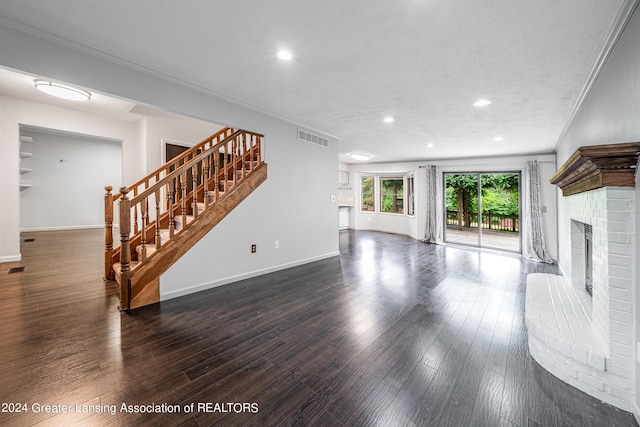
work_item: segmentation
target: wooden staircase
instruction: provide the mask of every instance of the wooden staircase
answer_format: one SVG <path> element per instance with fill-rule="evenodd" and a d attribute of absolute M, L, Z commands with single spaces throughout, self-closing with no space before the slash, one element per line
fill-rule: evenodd
<path fill-rule="evenodd" d="M 242 130 L 224 128 L 209 137 L 136 182 L 114 194 L 111 186 L 105 186 L 105 280 L 116 280 L 120 290 L 120 310 L 128 310 L 159 302 L 159 277 L 261 184 L 267 177 L 267 166 L 262 157 L 263 149 L 262 135 Z M 114 249 L 113 228 L 114 214 L 118 211 L 120 246 Z"/>

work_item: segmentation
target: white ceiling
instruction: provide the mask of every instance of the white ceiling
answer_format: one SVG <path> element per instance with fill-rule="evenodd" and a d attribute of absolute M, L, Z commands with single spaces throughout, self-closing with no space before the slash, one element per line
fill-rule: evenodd
<path fill-rule="evenodd" d="M 100 51 L 131 64 L 198 87 L 340 138 L 340 161 L 350 162 L 345 153 L 357 151 L 372 154 L 372 161 L 417 160 L 552 152 L 625 0 L 457 0 L 327 0 L 323 1 L 277 0 L 211 1 L 103 0 L 1 0 L 0 15 L 31 27 L 34 32 Z M 294 61 L 282 62 L 274 56 L 279 47 L 292 49 Z M 471 104 L 480 97 L 494 101 L 488 108 L 476 109 Z M 388 114 L 397 120 L 390 125 L 381 121 Z M 494 142 L 495 135 L 504 137 L 503 142 Z"/>

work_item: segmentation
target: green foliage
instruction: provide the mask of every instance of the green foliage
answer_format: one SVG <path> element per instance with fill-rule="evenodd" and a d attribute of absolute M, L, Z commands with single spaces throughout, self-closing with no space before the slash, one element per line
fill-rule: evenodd
<path fill-rule="evenodd" d="M 517 216 L 519 212 L 518 194 L 513 194 L 507 190 L 494 188 L 483 191 L 482 204 L 482 213 L 491 213 L 495 214 Z"/>
<path fill-rule="evenodd" d="M 383 178 L 381 181 L 381 212 L 403 213 L 403 203 L 404 187 L 402 178 Z"/>
<path fill-rule="evenodd" d="M 510 215 L 515 216 L 519 215 L 519 174 L 481 174 L 482 194 L 482 210 L 483 214 L 491 214 Z M 477 174 L 445 174 L 446 193 L 445 195 L 447 210 L 458 211 L 458 190 L 460 187 L 469 199 L 469 211 L 474 213 L 477 212 L 478 199 L 477 196 Z"/>
<path fill-rule="evenodd" d="M 361 211 L 374 211 L 374 178 L 367 176 L 363 176 L 361 182 L 362 194 L 362 198 Z"/>
<path fill-rule="evenodd" d="M 374 179 L 373 177 L 363 176 L 362 179 L 362 193 L 373 193 L 374 183 Z"/>

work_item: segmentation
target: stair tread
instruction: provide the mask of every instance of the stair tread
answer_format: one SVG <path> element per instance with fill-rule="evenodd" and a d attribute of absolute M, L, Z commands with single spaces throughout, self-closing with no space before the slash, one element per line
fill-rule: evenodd
<path fill-rule="evenodd" d="M 121 263 L 118 262 L 113 264 L 113 269 L 115 273 L 115 278 L 117 283 L 121 285 Z M 132 261 L 129 266 L 130 269 L 132 269 L 137 265 L 140 263 L 137 261 Z"/>
<path fill-rule="evenodd" d="M 174 217 L 175 227 L 175 231 L 182 229 L 183 225 L 183 219 L 182 215 L 177 215 L 179 216 Z M 191 215 L 187 215 L 186 218 L 186 223 L 189 224 L 194 218 L 195 217 Z M 167 232 L 168 234 L 168 230 L 167 228 Z"/>
<path fill-rule="evenodd" d="M 158 250 L 155 247 L 155 245 L 151 245 L 147 244 L 146 247 L 146 256 L 148 257 L 150 256 Z M 137 247 L 136 245 L 136 251 L 138 255 L 139 259 L 141 259 L 142 255 L 142 245 L 138 245 Z"/>

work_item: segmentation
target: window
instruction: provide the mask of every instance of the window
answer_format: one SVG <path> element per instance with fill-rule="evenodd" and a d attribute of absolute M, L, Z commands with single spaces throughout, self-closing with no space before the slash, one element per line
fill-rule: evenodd
<path fill-rule="evenodd" d="M 409 175 L 408 177 L 407 175 L 407 194 L 408 202 L 407 211 L 408 215 L 413 216 L 415 207 L 414 208 L 415 203 L 414 198 L 414 179 L 413 175 Z"/>
<path fill-rule="evenodd" d="M 374 198 L 374 180 L 373 176 L 367 176 L 363 175 L 361 179 L 361 211 L 369 212 L 374 211 L 375 207 Z"/>
<path fill-rule="evenodd" d="M 402 214 L 404 205 L 404 189 L 403 177 L 380 177 L 380 212 Z"/>

